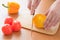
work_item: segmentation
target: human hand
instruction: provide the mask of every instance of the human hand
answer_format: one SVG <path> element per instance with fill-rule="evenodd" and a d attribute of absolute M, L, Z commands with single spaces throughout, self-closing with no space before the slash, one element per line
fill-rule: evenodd
<path fill-rule="evenodd" d="M 45 29 L 48 30 L 51 26 L 55 26 L 60 20 L 60 1 L 55 1 L 49 9 L 48 13 L 47 11 L 48 14 L 46 20 L 44 24 Z"/>
<path fill-rule="evenodd" d="M 29 0 L 28 7 L 31 11 L 31 14 L 35 13 L 35 9 L 36 9 L 40 2 L 40 0 Z"/>

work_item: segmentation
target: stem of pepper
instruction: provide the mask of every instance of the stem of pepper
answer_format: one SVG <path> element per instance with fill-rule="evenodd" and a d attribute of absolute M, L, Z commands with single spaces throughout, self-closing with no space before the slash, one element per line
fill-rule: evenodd
<path fill-rule="evenodd" d="M 3 7 L 8 8 L 8 6 L 5 6 L 3 3 L 2 5 Z"/>

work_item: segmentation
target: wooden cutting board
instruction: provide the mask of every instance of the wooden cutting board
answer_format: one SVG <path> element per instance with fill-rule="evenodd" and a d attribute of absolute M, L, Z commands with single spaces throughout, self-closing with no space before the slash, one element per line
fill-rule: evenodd
<path fill-rule="evenodd" d="M 51 30 L 46 31 L 45 29 L 37 29 L 33 24 L 33 29 L 32 26 L 32 20 L 33 16 L 29 14 L 25 13 L 26 14 L 20 14 L 20 16 L 16 19 L 21 22 L 23 28 L 29 29 L 34 31 L 46 34 L 53 35 L 56 33 L 59 27 L 59 23 L 57 24 L 56 24 L 55 28 L 53 25 L 51 29 Z"/>
<path fill-rule="evenodd" d="M 59 27 L 59 23 L 57 23 L 55 27 L 53 25 L 50 29 L 50 30 L 47 31 L 43 29 L 37 29 L 33 24 L 33 29 L 32 26 L 32 20 L 33 16 L 31 15 L 30 14 L 30 10 L 29 12 L 28 8 L 24 10 L 23 9 L 23 13 L 21 13 L 19 17 L 16 19 L 21 22 L 23 28 L 29 29 L 37 32 L 47 34 L 52 35 L 56 34 L 57 31 Z M 46 1 L 42 0 L 41 1 L 39 5 L 35 11 L 35 14 L 39 13 L 43 13 L 47 12 L 47 11 L 51 5 L 55 0 L 44 0 Z"/>

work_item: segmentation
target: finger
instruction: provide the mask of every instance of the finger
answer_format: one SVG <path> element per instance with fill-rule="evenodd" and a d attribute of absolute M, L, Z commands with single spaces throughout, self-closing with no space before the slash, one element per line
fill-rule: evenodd
<path fill-rule="evenodd" d="M 51 10 L 47 16 L 48 17 L 44 24 L 45 29 L 47 29 L 49 24 L 50 24 L 52 17 L 54 16 L 54 12 L 52 11 Z"/>
<path fill-rule="evenodd" d="M 46 17 L 47 16 L 49 12 L 49 8 L 45 13 Z M 46 23 L 46 19 L 44 24 L 46 24 L 46 25 L 43 26 L 45 27 L 48 25 Z M 46 29 L 45 28 L 45 30 L 46 30 Z"/>
<path fill-rule="evenodd" d="M 33 1 L 29 0 L 28 5 L 29 10 L 31 10 L 31 6 L 32 2 Z"/>
<path fill-rule="evenodd" d="M 53 26 L 55 26 L 59 21 L 58 19 L 54 24 Z"/>
<path fill-rule="evenodd" d="M 49 18 L 51 19 L 46 20 L 44 26 L 46 28 L 47 28 L 49 24 L 51 21 L 49 21 L 53 18 Z"/>
<path fill-rule="evenodd" d="M 35 10 L 31 10 L 31 15 L 34 15 L 35 14 Z"/>
<path fill-rule="evenodd" d="M 45 29 L 46 28 L 48 24 L 48 22 L 49 24 L 51 19 L 52 19 L 53 14 L 51 13 L 49 14 L 48 14 L 47 18 L 44 24 Z"/>
<path fill-rule="evenodd" d="M 46 17 L 47 16 L 50 10 L 50 7 L 45 13 Z"/>
<path fill-rule="evenodd" d="M 40 2 L 40 0 L 37 0 L 35 3 L 35 9 L 36 9 Z"/>
<path fill-rule="evenodd" d="M 60 20 L 58 17 L 53 24 L 54 27 Z"/>
<path fill-rule="evenodd" d="M 39 4 L 40 2 L 40 0 L 33 0 L 32 2 L 32 6 L 34 9 L 35 10 Z"/>
<path fill-rule="evenodd" d="M 56 16 L 53 16 L 49 24 L 48 22 L 48 26 L 45 28 L 48 29 L 51 27 L 52 27 L 53 23 L 55 22 Z"/>

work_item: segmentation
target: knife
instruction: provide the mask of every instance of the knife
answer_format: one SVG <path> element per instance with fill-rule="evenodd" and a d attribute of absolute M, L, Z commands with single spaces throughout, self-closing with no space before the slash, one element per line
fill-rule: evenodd
<path fill-rule="evenodd" d="M 31 32 L 31 37 L 32 37 L 33 25 L 33 21 L 32 19 L 32 23 Z M 34 16 L 35 13 L 35 9 L 32 15 L 31 13 L 32 16 Z M 33 17 L 32 18 L 33 20 Z"/>

